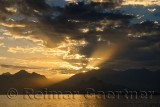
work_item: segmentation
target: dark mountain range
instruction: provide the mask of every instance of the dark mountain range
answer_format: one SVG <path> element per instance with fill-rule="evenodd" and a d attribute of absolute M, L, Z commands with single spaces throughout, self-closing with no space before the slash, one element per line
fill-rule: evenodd
<path fill-rule="evenodd" d="M 26 88 L 31 88 L 37 90 L 41 90 L 45 88 L 47 88 L 52 91 L 78 91 L 81 93 L 85 93 L 87 88 L 92 88 L 98 91 L 119 91 L 126 89 L 133 90 L 158 91 L 159 93 L 160 87 L 160 83 L 159 85 L 160 77 L 159 79 L 160 73 L 160 71 L 152 71 L 145 69 L 132 69 L 124 71 L 116 71 L 109 69 L 103 69 L 99 70 L 95 70 L 84 73 L 82 73 L 75 75 L 68 79 L 63 81 L 56 84 L 52 84 L 54 83 L 50 81 L 44 76 L 36 73 L 29 73 L 24 70 L 22 70 L 14 74 L 6 73 L 0 75 L 0 86 L 1 84 L 0 90 L 0 94 L 6 94 L 8 90 L 8 89 L 13 88 L 17 89 L 19 93 L 23 93 L 23 89 Z"/>
<path fill-rule="evenodd" d="M 6 73 L 2 73 L 4 74 L 0 75 L 0 79 L 8 79 L 6 80 L 15 79 L 24 79 L 22 80 L 31 79 L 46 79 L 46 77 L 42 75 L 38 74 L 34 72 L 32 73 L 28 73 L 28 72 L 24 70 L 20 70 L 20 71 L 14 74 L 13 75 L 8 72 Z"/>
<path fill-rule="evenodd" d="M 154 90 L 155 91 L 159 91 L 160 89 L 160 83 L 159 85 L 160 77 L 160 71 L 150 71 L 146 69 L 132 69 L 124 71 L 116 71 L 109 69 L 100 69 L 102 70 L 92 71 L 85 73 L 78 74 L 64 81 L 54 85 L 50 87 L 50 89 L 61 90 L 73 90 L 82 91 L 82 92 L 87 88 L 92 88 L 96 90 L 104 91 L 117 90 L 115 91 L 127 89 L 136 90 L 141 90 L 150 91 Z"/>
<path fill-rule="evenodd" d="M 1 75 L 0 76 L 0 94 L 6 94 L 7 92 L 10 88 L 14 88 L 18 90 L 19 93 L 23 93 L 22 92 L 24 88 L 29 88 L 38 89 L 44 87 L 50 83 L 50 82 L 45 76 L 32 72 L 34 73 L 28 73 L 27 71 L 23 70 L 20 71 L 14 74 L 6 73 L 5 73 Z"/>

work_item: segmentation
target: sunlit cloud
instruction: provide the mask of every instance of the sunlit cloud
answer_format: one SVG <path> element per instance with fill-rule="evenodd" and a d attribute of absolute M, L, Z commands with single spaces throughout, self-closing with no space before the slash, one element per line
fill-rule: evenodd
<path fill-rule="evenodd" d="M 3 60 L 7 59 L 7 57 L 0 57 L 1 60 Z"/>
<path fill-rule="evenodd" d="M 160 5 L 160 1 L 158 0 L 124 0 L 122 3 L 122 5 L 142 5 L 147 6 L 156 5 Z"/>
<path fill-rule="evenodd" d="M 0 43 L 0 46 L 3 46 L 4 44 L 5 43 Z"/>
<path fill-rule="evenodd" d="M 80 30 L 84 33 L 86 33 L 90 30 L 87 28 L 83 29 Z"/>
<path fill-rule="evenodd" d="M 33 71 L 39 71 L 47 75 L 54 73 L 56 74 L 65 74 L 70 76 L 79 73 L 84 73 L 96 69 L 100 69 L 101 65 L 108 62 L 112 59 L 118 54 L 120 49 L 126 53 L 129 49 L 130 45 L 147 45 L 154 44 L 146 37 L 151 37 L 160 34 L 159 30 L 158 21 L 144 21 L 140 23 L 132 24 L 131 20 L 137 19 L 141 19 L 145 15 L 134 16 L 134 14 L 127 14 L 119 12 L 117 8 L 125 7 L 129 5 L 135 6 L 136 5 L 150 6 L 155 5 L 159 5 L 160 3 L 158 0 L 91 0 L 87 0 L 83 3 L 77 3 L 84 0 L 63 0 L 67 2 L 65 7 L 57 7 L 53 5 L 48 5 L 45 0 L 39 1 L 37 0 L 30 3 L 23 1 L 18 4 L 16 1 L 11 5 L 7 3 L 1 10 L 2 15 L 0 17 L 0 33 L 5 37 L 0 37 L 1 42 L 0 43 L 1 48 L 2 48 L 3 56 L 6 55 L 5 57 L 0 57 L 1 61 L 4 65 L 13 65 L 11 66 L 4 66 L 7 67 L 14 68 L 19 67 L 16 65 L 22 66 L 18 68 L 28 69 L 27 67 L 34 68 L 41 68 L 39 69 L 29 69 Z M 153 47 L 147 46 L 142 46 L 138 52 L 135 48 L 136 54 L 140 51 L 147 51 L 154 49 L 156 49 L 152 51 L 157 51 L 158 43 L 155 44 L 157 45 Z M 149 13 L 157 11 L 156 8 L 150 7 L 146 9 Z M 67 3 L 73 3 L 69 5 Z M 133 38 L 133 41 L 129 40 Z M 5 44 L 6 47 L 2 47 Z M 146 40 L 143 38 L 147 38 Z M 155 42 L 154 38 L 152 38 Z"/>
<path fill-rule="evenodd" d="M 152 12 L 156 11 L 155 7 L 154 9 L 148 9 L 148 11 Z"/>
<path fill-rule="evenodd" d="M 26 27 L 26 25 L 20 24 L 10 24 L 4 23 L 0 23 L 0 25 L 10 28 L 17 27 L 22 28 Z"/>
<path fill-rule="evenodd" d="M 160 1 L 158 0 L 112 0 L 113 3 L 122 3 L 122 5 L 142 5 L 146 6 L 155 5 L 160 5 Z M 112 1 L 108 0 L 86 0 L 86 2 L 99 2 L 103 3 L 108 2 L 108 3 Z M 72 3 L 78 2 L 81 1 L 85 1 L 83 0 L 64 0 L 69 2 Z"/>
<path fill-rule="evenodd" d="M 18 10 L 14 7 L 6 7 L 6 9 L 7 11 L 16 13 L 17 11 Z"/>
<path fill-rule="evenodd" d="M 0 37 L 0 40 L 3 40 L 4 38 L 5 37 Z"/>

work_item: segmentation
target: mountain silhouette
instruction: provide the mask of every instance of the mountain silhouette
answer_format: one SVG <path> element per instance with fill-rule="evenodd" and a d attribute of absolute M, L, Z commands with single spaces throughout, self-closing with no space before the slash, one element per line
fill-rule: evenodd
<path fill-rule="evenodd" d="M 8 76 L 12 75 L 8 72 L 4 73 L 3 72 L 2 76 Z"/>
<path fill-rule="evenodd" d="M 29 88 L 38 89 L 44 87 L 46 86 L 44 85 L 48 85 L 51 81 L 50 81 L 43 75 L 38 74 L 34 72 L 32 73 L 28 73 L 28 72 L 24 70 L 20 70 L 20 71 L 14 74 L 10 74 L 9 72 L 5 73 L 4 72 L 1 76 L 0 74 L 0 94 L 6 94 L 7 92 L 10 88 L 14 88 L 18 90 L 19 93 L 22 93 L 24 88 Z"/>
<path fill-rule="evenodd" d="M 34 72 L 32 73 L 28 73 L 28 72 L 24 70 L 20 70 L 20 71 L 14 74 L 13 77 L 13 78 L 18 79 L 46 79 L 46 77 L 42 75 L 38 74 Z"/>
<path fill-rule="evenodd" d="M 131 69 L 123 71 L 116 71 L 109 69 L 102 69 L 100 70 L 96 70 L 90 71 L 86 73 L 83 73 L 75 75 L 70 78 L 59 83 L 51 86 L 50 89 L 61 90 L 69 90 L 85 91 L 86 88 L 92 88 L 96 90 L 107 91 L 122 90 L 126 89 L 135 90 L 139 90 L 152 91 L 150 90 L 159 91 L 160 89 L 160 83 L 159 85 L 160 77 L 160 71 L 152 71 L 145 69 Z"/>
<path fill-rule="evenodd" d="M 85 93 L 87 88 L 92 88 L 98 91 L 117 91 L 127 89 L 133 90 L 158 91 L 160 90 L 160 84 L 159 86 L 160 76 L 160 71 L 151 71 L 147 69 L 131 69 L 123 71 L 117 71 L 109 69 L 102 69 L 100 70 L 95 70 L 84 73 L 77 74 L 73 76 L 70 78 L 58 83 L 54 84 L 50 81 L 43 75 L 38 74 L 34 72 L 30 73 L 26 72 L 28 71 L 22 70 L 14 74 L 10 74 L 9 72 L 1 74 L 0 77 L 0 86 L 1 84 L 0 90 L 0 94 L 6 94 L 8 90 L 8 89 L 13 88 L 17 89 L 19 93 L 23 93 L 23 89 L 26 88 L 31 88 L 35 90 L 41 90 L 45 88 L 48 88 L 49 90 L 56 91 L 78 91 L 81 93 Z"/>

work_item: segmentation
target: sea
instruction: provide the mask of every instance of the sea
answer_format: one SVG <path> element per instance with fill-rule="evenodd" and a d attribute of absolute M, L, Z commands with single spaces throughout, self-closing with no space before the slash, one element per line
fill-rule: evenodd
<path fill-rule="evenodd" d="M 59 94 L 56 94 L 52 95 L 20 95 L 14 96 L 0 95 L 0 107 L 160 107 L 160 97 L 158 96 L 146 97 L 128 96 L 130 97 L 124 96 L 114 96 L 96 95 L 83 95 L 85 94 L 77 95 Z"/>

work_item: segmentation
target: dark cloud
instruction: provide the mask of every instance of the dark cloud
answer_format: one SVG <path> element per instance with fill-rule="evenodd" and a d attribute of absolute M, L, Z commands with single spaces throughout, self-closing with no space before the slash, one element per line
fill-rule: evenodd
<path fill-rule="evenodd" d="M 160 26 L 153 21 L 145 21 L 143 22 L 139 23 L 141 24 L 136 24 L 129 27 L 128 27 L 127 31 L 128 29 L 130 34 L 131 33 L 135 34 L 136 33 L 143 34 L 143 33 L 147 35 L 151 35 L 160 34 Z"/>
<path fill-rule="evenodd" d="M 80 31 L 80 29 L 87 28 L 94 31 L 95 33 L 95 28 L 98 26 L 102 26 L 102 25 L 99 21 L 105 20 L 109 22 L 110 20 L 115 21 L 122 23 L 126 23 L 128 19 L 132 18 L 133 17 L 129 15 L 125 15 L 118 13 L 106 12 L 103 10 L 109 8 L 113 7 L 113 8 L 118 4 L 108 3 L 96 3 L 84 4 L 84 2 L 80 2 L 77 4 L 70 4 L 64 7 L 65 8 L 57 7 L 51 7 L 44 2 L 46 1 L 40 0 L 26 0 L 22 2 L 21 0 L 16 0 L 12 5 L 8 5 L 11 3 L 5 2 L 6 5 L 3 6 L 2 12 L 6 14 L 6 8 L 9 7 L 13 7 L 17 8 L 17 12 L 16 14 L 24 15 L 24 19 L 19 21 L 9 22 L 5 21 L 5 17 L 10 15 L 4 14 L 3 18 L 4 18 L 3 22 L 9 24 L 23 24 L 26 26 L 24 27 L 14 27 L 8 28 L 14 35 L 28 36 L 28 34 L 25 34 L 21 31 L 27 30 L 31 30 L 34 38 L 36 38 L 41 39 L 45 41 L 44 43 L 49 47 L 53 47 L 57 46 L 57 44 L 64 40 L 65 37 L 69 35 L 70 36 L 75 39 L 80 39 L 86 37 L 83 35 L 90 35 L 90 32 L 85 34 L 84 33 Z M 28 17 L 34 17 L 38 19 L 38 23 L 28 22 Z M 93 36 L 93 39 L 95 35 L 91 35 L 91 39 Z M 76 21 L 77 19 L 78 23 L 74 21 Z M 16 13 L 11 13 L 14 14 Z"/>
<path fill-rule="evenodd" d="M 114 2 L 106 2 L 102 3 L 98 2 L 93 2 L 89 3 L 79 2 L 78 4 L 72 3 L 67 5 L 63 7 L 51 6 L 46 3 L 45 0 L 16 0 L 11 2 L 7 1 L 0 1 L 0 10 L 1 14 L 0 19 L 1 23 L 14 35 L 23 36 L 30 36 L 33 38 L 41 39 L 47 47 L 56 47 L 60 43 L 65 40 L 66 35 L 71 37 L 69 38 L 76 40 L 85 39 L 88 43 L 88 45 L 84 47 L 77 47 L 81 53 L 89 57 L 95 49 L 95 47 L 102 46 L 106 46 L 110 42 L 118 45 L 117 56 L 112 60 L 125 60 L 129 60 L 132 64 L 132 61 L 137 61 L 137 63 L 140 61 L 152 61 L 152 66 L 154 61 L 159 60 L 159 55 L 160 51 L 159 49 L 160 37 L 159 39 L 160 31 L 160 26 L 153 21 L 145 21 L 141 23 L 137 24 L 132 24 L 129 22 L 137 17 L 132 15 L 128 15 L 121 13 L 114 8 L 121 5 L 121 2 L 118 3 Z M 7 21 L 5 18 L 16 14 L 17 15 L 22 15 L 25 17 L 21 20 L 17 20 L 13 21 Z M 17 12 L 15 13 L 6 9 L 10 7 L 16 8 Z M 32 17 L 36 18 L 38 21 L 37 23 L 27 20 Z M 82 32 L 82 29 L 88 29 L 88 32 Z M 32 32 L 30 33 L 23 33 L 27 30 Z M 99 36 L 103 39 L 98 42 Z M 11 25 L 12 24 L 15 26 L 10 27 L 7 25 Z M 130 33 L 131 37 L 128 36 Z"/>

